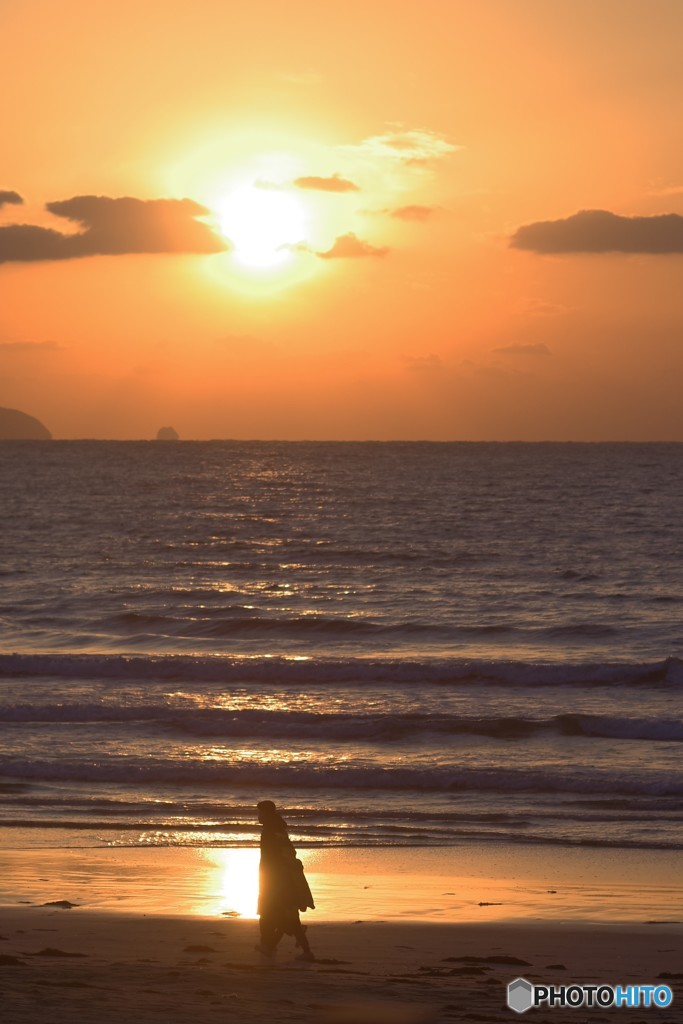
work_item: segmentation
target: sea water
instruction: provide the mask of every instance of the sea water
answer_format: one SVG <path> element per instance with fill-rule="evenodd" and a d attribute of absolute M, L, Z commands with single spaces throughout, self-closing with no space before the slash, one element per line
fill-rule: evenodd
<path fill-rule="evenodd" d="M 680 849 L 683 845 L 682 688 L 683 658 L 683 445 L 613 444 L 6 442 L 0 444 L 0 825 L 3 844 L 240 846 L 255 841 L 254 803 L 268 797 L 285 809 L 295 843 L 306 846 L 445 846 L 481 842 Z"/>

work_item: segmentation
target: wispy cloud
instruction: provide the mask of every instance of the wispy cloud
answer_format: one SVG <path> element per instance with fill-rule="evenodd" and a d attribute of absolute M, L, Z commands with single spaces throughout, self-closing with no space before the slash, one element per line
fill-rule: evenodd
<path fill-rule="evenodd" d="M 394 218 L 406 221 L 419 222 L 424 222 L 430 219 L 439 211 L 440 207 L 424 205 L 414 204 L 399 207 L 390 211 L 390 216 Z"/>
<path fill-rule="evenodd" d="M 331 248 L 326 251 L 319 251 L 315 254 L 322 259 L 351 258 L 376 257 L 384 257 L 389 251 L 389 247 L 377 247 L 357 237 L 352 231 L 344 235 L 337 237 Z"/>
<path fill-rule="evenodd" d="M 404 356 L 403 360 L 409 370 L 416 373 L 432 373 L 444 371 L 445 365 L 441 357 L 431 352 L 429 355 L 415 356 Z"/>
<path fill-rule="evenodd" d="M 517 357 L 519 356 L 528 357 L 544 357 L 552 355 L 551 351 L 547 345 L 543 343 L 517 343 L 496 348 L 492 350 L 495 354 Z"/>
<path fill-rule="evenodd" d="M 430 160 L 443 158 L 462 148 L 449 142 L 442 136 L 430 130 L 398 128 L 366 139 L 354 146 L 342 147 L 348 152 L 356 152 L 393 161 L 404 162 L 419 160 Z"/>
<path fill-rule="evenodd" d="M 31 342 L 16 341 L 12 342 L 0 342 L 0 353 L 34 354 L 44 352 L 53 352 L 62 350 L 63 346 L 55 342 L 50 341 L 40 342 Z"/>

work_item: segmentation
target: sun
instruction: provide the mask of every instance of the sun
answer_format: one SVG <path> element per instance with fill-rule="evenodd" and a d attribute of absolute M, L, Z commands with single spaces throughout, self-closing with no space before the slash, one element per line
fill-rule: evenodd
<path fill-rule="evenodd" d="M 240 262 L 253 267 L 271 267 L 291 259 L 294 245 L 305 243 L 308 217 L 307 212 L 300 200 L 283 189 L 251 183 L 235 189 L 217 207 L 220 229 L 227 239 L 234 247 L 235 254 Z"/>

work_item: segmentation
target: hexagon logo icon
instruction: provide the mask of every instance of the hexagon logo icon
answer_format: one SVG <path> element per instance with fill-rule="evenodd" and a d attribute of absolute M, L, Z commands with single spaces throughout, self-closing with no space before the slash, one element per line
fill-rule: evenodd
<path fill-rule="evenodd" d="M 509 1008 L 518 1013 L 524 1013 L 533 1006 L 533 987 L 525 978 L 517 978 L 508 985 L 507 994 L 507 1004 Z"/>

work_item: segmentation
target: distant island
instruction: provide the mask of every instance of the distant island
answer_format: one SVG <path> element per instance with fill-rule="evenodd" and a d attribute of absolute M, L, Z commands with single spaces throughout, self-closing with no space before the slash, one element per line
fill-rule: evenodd
<path fill-rule="evenodd" d="M 0 407 L 0 440 L 48 440 L 52 438 L 51 432 L 36 418 L 18 410 Z"/>
<path fill-rule="evenodd" d="M 179 436 L 176 430 L 172 427 L 161 427 L 157 433 L 156 440 L 161 441 L 175 441 L 179 440 Z"/>

